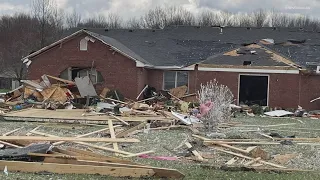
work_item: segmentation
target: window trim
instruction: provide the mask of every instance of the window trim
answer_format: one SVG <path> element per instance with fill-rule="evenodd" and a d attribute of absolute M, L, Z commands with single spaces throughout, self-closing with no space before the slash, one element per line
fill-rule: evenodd
<path fill-rule="evenodd" d="M 82 51 L 88 51 L 88 40 L 85 38 L 84 38 L 80 40 L 79 45 L 79 50 Z"/>
<path fill-rule="evenodd" d="M 175 72 L 175 89 L 177 86 L 177 76 L 178 72 L 186 72 L 188 76 L 187 85 L 187 93 L 189 92 L 190 80 L 190 76 L 189 71 L 163 71 L 163 77 L 162 90 L 168 90 L 170 89 L 165 89 L 165 72 Z"/>

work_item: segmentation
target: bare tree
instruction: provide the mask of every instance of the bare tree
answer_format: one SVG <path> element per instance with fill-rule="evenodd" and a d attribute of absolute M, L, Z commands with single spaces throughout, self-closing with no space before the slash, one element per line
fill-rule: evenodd
<path fill-rule="evenodd" d="M 80 14 L 79 14 L 75 11 L 71 13 L 66 15 L 66 24 L 67 28 L 72 28 L 79 27 L 77 26 L 81 23 L 81 19 L 82 19 Z"/>
<path fill-rule="evenodd" d="M 2 72 L 13 74 L 19 81 L 25 77 L 25 65 L 21 62 L 21 58 L 27 55 L 34 50 L 38 48 L 34 42 L 39 38 L 39 34 L 35 33 L 38 27 L 37 28 L 38 23 L 37 19 L 25 14 L 17 14 L 13 16 L 4 16 L 0 18 L 0 59 Z"/>
<path fill-rule="evenodd" d="M 120 29 L 122 26 L 122 18 L 116 14 L 111 13 L 107 15 L 109 16 L 108 17 L 107 24 L 108 28 L 115 29 Z"/>
<path fill-rule="evenodd" d="M 257 11 L 253 12 L 253 14 L 252 14 L 255 24 L 253 24 L 257 27 L 263 27 L 266 21 L 266 12 L 264 10 L 260 9 Z"/>
<path fill-rule="evenodd" d="M 140 20 L 135 17 L 131 18 L 129 20 L 124 23 L 126 24 L 124 24 L 126 28 L 133 29 L 140 29 L 142 28 L 142 24 L 141 20 L 142 22 L 141 18 Z"/>
<path fill-rule="evenodd" d="M 61 26 L 58 29 L 62 27 L 62 20 L 61 11 L 59 11 L 56 2 L 53 0 L 33 0 L 32 3 L 32 11 L 33 15 L 38 21 L 39 25 L 40 43 L 40 47 L 43 47 L 50 42 L 45 39 L 51 35 L 51 33 L 55 33 L 56 29 L 57 26 Z"/>
<path fill-rule="evenodd" d="M 108 27 L 108 23 L 105 16 L 101 14 L 100 15 L 90 18 L 84 20 L 83 22 L 79 23 L 78 27 L 82 27 L 95 28 L 106 28 Z"/>
<path fill-rule="evenodd" d="M 218 15 L 211 11 L 207 10 L 202 12 L 201 12 L 200 16 L 198 18 L 198 22 L 199 26 L 216 26 L 220 25 L 219 23 L 219 19 Z"/>

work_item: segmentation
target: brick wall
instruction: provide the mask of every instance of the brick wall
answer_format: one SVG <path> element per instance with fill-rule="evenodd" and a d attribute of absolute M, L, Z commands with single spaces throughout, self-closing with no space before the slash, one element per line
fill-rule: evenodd
<path fill-rule="evenodd" d="M 86 36 L 82 34 L 69 41 L 57 46 L 31 59 L 34 60 L 28 70 L 28 79 L 39 79 L 44 74 L 55 76 L 59 76 L 62 71 L 69 67 L 91 67 L 92 62 L 94 61 L 94 65 L 98 71 L 100 71 L 104 79 L 104 82 L 96 85 L 98 95 L 105 86 L 112 89 L 117 89 L 127 97 L 130 98 L 135 98 L 137 95 L 139 87 L 138 83 L 138 78 L 139 68 L 136 68 L 135 62 L 119 53 L 115 52 L 109 47 L 98 41 L 93 42 L 88 42 L 88 51 L 79 51 L 79 41 Z"/>

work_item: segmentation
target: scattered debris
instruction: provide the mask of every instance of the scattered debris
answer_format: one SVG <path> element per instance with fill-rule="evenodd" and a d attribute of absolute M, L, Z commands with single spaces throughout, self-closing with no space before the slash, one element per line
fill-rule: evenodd
<path fill-rule="evenodd" d="M 281 117 L 295 114 L 293 113 L 288 111 L 282 110 L 275 110 L 277 111 L 273 111 L 264 113 L 266 115 L 273 117 Z"/>

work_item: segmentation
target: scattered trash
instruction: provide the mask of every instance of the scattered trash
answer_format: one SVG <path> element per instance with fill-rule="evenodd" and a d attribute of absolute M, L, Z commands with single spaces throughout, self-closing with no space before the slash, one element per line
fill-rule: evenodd
<path fill-rule="evenodd" d="M 273 117 L 281 117 L 295 114 L 293 113 L 288 111 L 282 110 L 275 110 L 277 111 L 273 111 L 264 113 L 266 115 Z"/>

